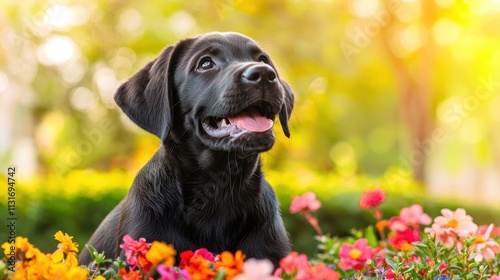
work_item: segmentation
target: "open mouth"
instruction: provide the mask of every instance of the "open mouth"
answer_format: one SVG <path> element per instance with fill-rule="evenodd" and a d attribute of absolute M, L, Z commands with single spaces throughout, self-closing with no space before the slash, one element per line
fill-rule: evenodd
<path fill-rule="evenodd" d="M 252 105 L 235 115 L 224 117 L 208 117 L 203 120 L 202 125 L 205 131 L 211 136 L 216 138 L 220 138 L 228 136 L 232 136 L 236 137 L 243 134 L 265 132 L 273 128 L 275 114 L 272 113 L 272 108 L 270 104 L 264 101 L 261 101 Z"/>

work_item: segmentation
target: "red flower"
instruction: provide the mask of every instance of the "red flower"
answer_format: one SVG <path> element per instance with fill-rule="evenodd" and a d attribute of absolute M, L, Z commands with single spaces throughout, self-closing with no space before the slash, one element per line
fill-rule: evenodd
<path fill-rule="evenodd" d="M 179 266 L 181 269 L 186 267 L 190 265 L 190 261 L 194 254 L 195 253 L 191 250 L 189 250 L 182 252 L 180 255 L 181 260 Z"/>
<path fill-rule="evenodd" d="M 406 251 L 410 251 L 413 247 L 412 243 L 418 241 L 420 241 L 420 232 L 416 229 L 407 228 L 402 230 L 397 230 L 389 234 L 388 241 L 394 248 L 396 250 Z"/>
<path fill-rule="evenodd" d="M 386 200 L 386 196 L 385 192 L 381 189 L 377 188 L 373 190 L 367 190 L 361 197 L 359 203 L 360 207 L 364 209 L 375 208 L 380 205 L 380 204 Z"/>
<path fill-rule="evenodd" d="M 311 192 L 307 192 L 301 196 L 295 196 L 291 203 L 290 210 L 291 213 L 304 212 L 310 212 L 315 211 L 321 207 L 321 202 L 316 199 L 316 197 L 315 193 Z"/>
<path fill-rule="evenodd" d="M 389 279 L 393 280 L 391 279 L 396 279 L 396 275 L 392 269 L 388 269 L 386 270 L 385 271 L 385 278 Z"/>
<path fill-rule="evenodd" d="M 366 238 L 361 238 L 352 245 L 344 243 L 341 248 L 339 255 L 341 259 L 340 258 L 339 267 L 345 270 L 353 269 L 360 270 L 363 266 L 363 264 L 369 259 L 373 259 L 375 250 L 367 245 L 368 242 Z"/>

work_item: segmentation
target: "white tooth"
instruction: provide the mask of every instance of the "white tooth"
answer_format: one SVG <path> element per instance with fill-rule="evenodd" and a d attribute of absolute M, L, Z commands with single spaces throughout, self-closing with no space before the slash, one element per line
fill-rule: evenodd
<path fill-rule="evenodd" d="M 228 126 L 229 124 L 226 119 L 222 119 L 221 124 L 221 126 Z"/>

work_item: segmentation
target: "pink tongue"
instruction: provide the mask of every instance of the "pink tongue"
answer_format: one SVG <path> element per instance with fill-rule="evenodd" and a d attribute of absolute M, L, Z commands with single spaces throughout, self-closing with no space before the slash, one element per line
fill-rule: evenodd
<path fill-rule="evenodd" d="M 273 125 L 273 121 L 262 116 L 260 114 L 256 109 L 248 109 L 243 112 L 239 115 L 233 117 L 229 117 L 229 121 L 233 124 L 235 124 L 239 129 L 252 131 L 253 132 L 263 132 L 271 129 Z"/>

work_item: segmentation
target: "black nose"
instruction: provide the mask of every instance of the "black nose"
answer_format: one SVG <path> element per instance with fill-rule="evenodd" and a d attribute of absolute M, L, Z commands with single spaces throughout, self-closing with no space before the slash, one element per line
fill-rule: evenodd
<path fill-rule="evenodd" d="M 249 67 L 243 72 L 242 77 L 242 81 L 247 84 L 262 85 L 271 85 L 276 83 L 276 74 L 273 68 L 266 64 L 260 64 L 258 65 L 253 65 Z"/>

